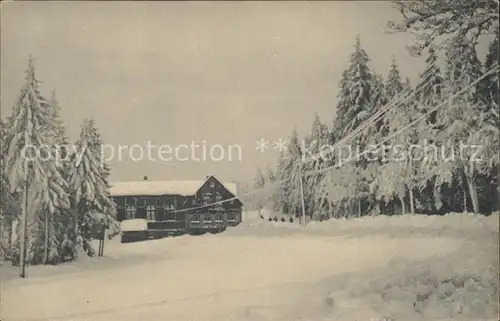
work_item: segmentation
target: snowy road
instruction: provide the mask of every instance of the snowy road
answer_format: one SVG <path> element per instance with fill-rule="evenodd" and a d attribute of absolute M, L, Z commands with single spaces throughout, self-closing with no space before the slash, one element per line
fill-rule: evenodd
<path fill-rule="evenodd" d="M 463 240 L 451 237 L 435 237 L 391 238 L 381 235 L 357 238 L 293 235 L 278 237 L 235 236 L 228 234 L 194 237 L 185 236 L 141 243 L 121 244 L 113 240 L 106 245 L 109 258 L 76 263 L 83 265 L 79 272 L 60 266 L 40 272 L 43 267 L 33 268 L 29 279 L 10 279 L 2 285 L 2 321 L 56 320 L 77 321 L 146 320 L 150 321 L 179 320 L 323 320 L 334 313 L 339 321 L 354 316 L 368 320 L 379 312 L 367 307 L 353 305 L 355 301 L 341 299 L 341 293 L 336 297 L 334 307 L 327 302 L 328 293 L 338 289 L 327 288 L 328 282 L 319 282 L 328 278 L 341 278 L 348 273 L 361 274 L 385 267 L 394 259 L 424 260 L 436 255 L 443 255 L 456 251 L 464 245 Z"/>

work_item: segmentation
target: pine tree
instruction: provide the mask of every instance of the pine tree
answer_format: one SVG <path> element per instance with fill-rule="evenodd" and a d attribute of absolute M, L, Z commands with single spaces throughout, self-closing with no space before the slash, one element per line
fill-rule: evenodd
<path fill-rule="evenodd" d="M 377 113 L 389 103 L 390 99 L 394 99 L 397 93 L 397 90 L 401 91 L 401 84 L 397 82 L 399 79 L 399 72 L 394 60 L 389 73 L 388 82 L 384 85 L 384 78 L 379 74 L 375 73 L 372 83 L 371 108 L 373 114 Z M 366 164 L 366 169 L 362 172 L 363 178 L 370 188 L 367 190 L 372 199 L 368 203 L 371 212 L 374 206 L 381 202 L 373 192 L 373 186 L 376 179 L 383 160 L 383 154 L 377 151 L 384 149 L 387 142 L 375 149 L 376 153 L 368 153 L 364 158 L 369 160 Z M 372 146 L 376 146 L 385 139 L 389 132 L 391 111 L 386 111 L 379 119 L 376 123 L 368 127 L 363 135 L 364 145 L 369 145 L 365 148 L 369 149 Z"/>
<path fill-rule="evenodd" d="M 398 66 L 397 65 L 394 57 L 393 56 L 391 67 L 388 76 L 386 86 L 386 93 L 389 99 L 393 99 L 395 97 L 404 90 L 404 86 L 402 82 Z"/>
<path fill-rule="evenodd" d="M 66 183 L 60 174 L 57 163 L 52 156 L 53 134 L 55 123 L 50 104 L 39 92 L 39 83 L 36 79 L 33 61 L 31 58 L 26 74 L 26 82 L 22 89 L 21 94 L 13 109 L 12 116 L 12 126 L 10 126 L 9 148 L 5 163 L 7 170 L 10 174 L 8 178 L 12 191 L 21 195 L 26 194 L 24 186 L 26 180 L 28 187 L 28 195 L 23 196 L 29 200 L 36 200 L 28 208 L 29 212 L 25 212 L 30 228 L 26 236 L 28 241 L 27 246 L 27 262 L 33 264 L 40 263 L 45 260 L 44 252 L 48 252 L 55 259 L 58 255 L 57 243 L 49 249 L 44 243 L 45 235 L 45 215 L 54 214 L 58 207 L 68 207 L 68 199 L 65 190 Z M 24 152 L 36 150 L 38 154 L 31 154 L 29 160 Z"/>
<path fill-rule="evenodd" d="M 416 104 L 414 117 L 419 117 L 442 102 L 443 94 L 444 80 L 438 65 L 438 58 L 434 46 L 430 46 L 428 50 L 428 55 L 425 61 L 426 63 L 424 71 L 421 73 L 415 89 Z M 421 164 L 421 180 L 418 184 L 419 189 L 423 190 L 430 186 L 431 195 L 420 194 L 422 196 L 431 200 L 430 205 L 425 205 L 427 210 L 434 210 L 439 209 L 442 205 L 440 190 L 442 186 L 442 181 L 436 179 L 435 173 L 437 169 L 435 159 L 440 155 L 430 155 L 424 158 Z M 419 144 L 429 144 L 436 145 L 437 127 L 437 111 L 415 125 L 418 136 Z M 423 199 L 419 203 L 424 204 Z"/>
<path fill-rule="evenodd" d="M 346 115 L 348 111 L 349 105 L 349 98 L 348 100 L 349 92 L 349 69 L 345 69 L 342 74 L 342 76 L 339 85 L 339 89 L 337 95 L 336 114 L 333 126 L 333 129 L 330 137 L 330 141 L 332 144 L 336 142 L 342 138 L 342 123 L 344 119 L 344 115 Z"/>
<path fill-rule="evenodd" d="M 489 212 L 500 206 L 498 201 L 495 203 L 490 200 L 497 199 L 500 192 L 499 176 L 500 171 L 499 164 L 498 147 L 500 143 L 499 132 L 500 124 L 499 95 L 499 84 L 498 73 L 493 73 L 484 79 L 479 85 L 479 97 L 484 107 L 481 111 L 478 124 L 479 129 L 475 138 L 479 145 L 482 146 L 481 156 L 482 160 L 478 165 L 478 173 L 485 178 L 482 186 L 477 186 L 488 192 L 483 195 L 484 203 L 490 206 L 484 206 Z M 491 70 L 494 66 L 498 66 L 499 62 L 499 44 L 497 35 L 490 45 L 485 61 L 484 66 L 486 72 Z M 496 193 L 491 191 L 495 191 L 496 186 Z"/>
<path fill-rule="evenodd" d="M 0 198 L 0 206 L 1 232 L 2 238 L 0 241 L 0 252 L 3 258 L 10 251 L 13 232 L 12 230 L 14 221 L 16 220 L 19 212 L 19 206 L 14 194 L 10 192 L 8 177 L 5 164 L 8 150 L 8 138 L 7 140 L 8 128 L 7 122 L 0 118 Z"/>
<path fill-rule="evenodd" d="M 259 168 L 258 167 L 256 176 L 255 178 L 254 187 L 258 189 L 259 188 L 261 188 L 265 186 L 266 181 L 261 169 Z"/>
<path fill-rule="evenodd" d="M 67 171 L 68 173 L 67 148 L 68 138 L 62 121 L 60 118 L 60 109 L 54 89 L 49 103 L 47 113 L 51 119 L 52 128 L 47 128 L 48 137 L 50 137 L 52 156 L 56 161 L 57 173 L 57 180 L 51 181 L 49 188 L 49 193 L 53 195 L 52 202 L 48 204 L 48 209 L 44 214 L 45 242 L 44 250 L 45 248 L 44 261 L 46 263 L 62 259 L 58 253 L 64 239 L 65 227 L 69 222 L 70 211 L 69 210 L 70 205 L 68 180 Z M 64 202 L 60 203 L 61 199 Z"/>
<path fill-rule="evenodd" d="M 298 167 L 302 161 L 302 152 L 301 145 L 295 127 L 288 142 L 286 151 L 280 155 L 280 158 L 276 173 L 276 178 L 279 183 L 276 189 L 277 199 L 279 199 L 277 211 L 283 211 L 284 213 L 297 215 L 301 205 L 301 197 L 299 185 L 299 176 Z"/>
<path fill-rule="evenodd" d="M 478 91 L 478 86 L 469 86 L 482 75 L 482 66 L 476 54 L 474 47 L 466 43 L 454 42 L 447 52 L 446 95 L 450 96 L 463 89 L 468 88 L 465 92 L 449 102 L 446 107 L 441 109 L 438 114 L 440 133 L 438 137 L 442 145 L 447 150 L 455 154 L 451 162 L 444 163 L 440 162 L 436 168 L 438 182 L 442 184 L 451 184 L 458 176 L 464 192 L 464 211 L 467 210 L 466 201 L 469 195 L 472 202 L 474 212 L 479 213 L 479 208 L 477 190 L 475 182 L 476 178 L 477 164 L 470 159 L 470 155 L 458 152 L 464 144 L 470 146 L 476 141 L 480 116 L 484 107 L 479 98 Z"/>
<path fill-rule="evenodd" d="M 267 167 L 267 181 L 269 181 L 271 183 L 275 182 L 276 178 L 276 175 L 274 171 L 269 167 Z"/>
<path fill-rule="evenodd" d="M 253 183 L 255 189 L 263 189 L 266 184 L 266 180 L 262 171 L 259 167 L 257 171 L 254 181 L 254 185 Z M 266 195 L 263 193 L 256 195 L 256 197 L 255 204 L 260 215 L 260 212 L 264 206 L 266 202 Z"/>
<path fill-rule="evenodd" d="M 344 74 L 341 84 L 341 90 L 337 105 L 337 112 L 335 124 L 332 131 L 338 139 L 347 135 L 354 130 L 373 113 L 373 106 L 372 95 L 373 91 L 374 77 L 368 66 L 370 60 L 366 52 L 361 46 L 359 35 L 356 40 L 355 50 L 350 59 L 350 64 Z M 351 210 L 357 210 L 359 216 L 362 211 L 362 202 L 368 195 L 368 185 L 367 185 L 364 171 L 367 165 L 365 159 L 357 159 L 357 153 L 365 148 L 368 140 L 366 133 L 350 141 L 343 148 L 350 146 L 351 151 L 349 157 L 355 157 L 357 161 L 354 161 L 340 171 L 333 171 L 329 174 L 336 173 L 342 176 L 347 175 L 346 170 L 350 170 L 352 175 L 350 189 L 355 188 L 351 194 L 353 198 L 348 202 L 353 203 L 357 203 L 357 206 L 350 204 Z M 330 178 L 334 181 L 338 178 L 335 176 Z M 341 161 L 338 158 L 334 163 Z M 327 195 L 332 195 L 329 191 Z M 331 197 L 338 198 L 335 196 L 328 196 Z"/>
<path fill-rule="evenodd" d="M 288 196 L 287 195 L 288 185 L 290 184 L 289 179 L 290 179 L 289 172 L 287 167 L 288 161 L 286 154 L 281 151 L 275 173 L 276 182 L 272 185 L 276 187 L 271 192 L 272 196 L 275 200 L 274 207 L 274 211 L 285 213 L 288 213 L 287 200 Z"/>
<path fill-rule="evenodd" d="M 419 103 L 425 106 L 432 106 L 437 102 L 441 100 L 442 94 L 443 78 L 439 67 L 437 62 L 438 58 L 434 47 L 430 47 L 428 51 L 428 55 L 425 61 L 426 65 L 425 69 L 420 76 L 419 82 L 416 88 L 417 96 Z"/>
<path fill-rule="evenodd" d="M 363 120 L 369 117 L 370 110 L 370 100 L 372 79 L 373 77 L 368 65 L 370 60 L 365 50 L 361 46 L 359 35 L 356 39 L 355 51 L 350 58 L 350 65 L 344 74 L 341 84 L 341 96 L 339 97 L 336 120 L 335 131 L 342 137 L 357 128 Z"/>
<path fill-rule="evenodd" d="M 391 138 L 381 164 L 376 170 L 376 178 L 371 184 L 370 189 L 374 193 L 376 198 L 383 201 L 387 204 L 397 200 L 400 202 L 403 214 L 406 213 L 406 206 L 405 201 L 407 194 L 410 202 L 410 212 L 415 214 L 415 198 L 414 193 L 418 186 L 421 180 L 420 164 L 418 155 L 412 155 L 411 146 L 422 146 L 424 139 L 422 133 L 424 130 L 420 122 L 416 125 L 410 126 L 411 123 L 422 115 L 422 111 L 414 101 L 406 99 L 397 102 L 397 108 L 387 112 L 388 125 L 387 128 L 387 136 Z M 407 97 L 411 97 L 412 91 L 407 84 L 403 85 L 399 80 L 397 67 L 394 63 L 390 70 L 391 88 L 392 99 L 402 93 L 408 91 Z M 404 128 L 403 132 L 399 132 Z"/>
<path fill-rule="evenodd" d="M 334 156 L 329 154 L 330 150 L 325 147 L 328 147 L 329 138 L 328 127 L 321 122 L 319 115 L 315 113 L 311 131 L 306 140 L 304 148 L 307 148 L 311 155 L 304 154 L 305 162 L 302 166 L 305 204 L 308 213 L 312 216 L 319 216 L 329 209 L 327 207 L 326 190 L 317 188 L 321 183 L 325 174 L 322 169 L 326 167 L 328 163 L 328 159 L 330 159 Z"/>
<path fill-rule="evenodd" d="M 116 211 L 110 195 L 108 179 L 110 173 L 109 168 L 102 160 L 101 150 L 102 142 L 99 134 L 93 120 L 89 119 L 82 124 L 80 137 L 76 144 L 79 156 L 73 154 L 71 171 L 70 184 L 74 212 L 73 225 L 73 236 L 75 239 L 75 244 L 82 247 L 83 251 L 90 256 L 95 255 L 95 251 L 90 244 L 92 226 L 97 223 L 95 219 L 96 213 L 103 213 L 113 215 Z"/>

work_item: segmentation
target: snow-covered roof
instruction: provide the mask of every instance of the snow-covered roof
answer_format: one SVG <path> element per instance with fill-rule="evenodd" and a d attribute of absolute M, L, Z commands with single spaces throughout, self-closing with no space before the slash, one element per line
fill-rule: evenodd
<path fill-rule="evenodd" d="M 196 180 L 174 181 L 153 181 L 143 180 L 141 181 L 128 181 L 114 182 L 110 183 L 111 187 L 110 191 L 112 196 L 124 196 L 147 195 L 175 195 L 190 196 L 195 194 L 207 180 Z M 223 182 L 219 182 L 230 192 L 237 197 L 237 188 L 235 183 Z"/>

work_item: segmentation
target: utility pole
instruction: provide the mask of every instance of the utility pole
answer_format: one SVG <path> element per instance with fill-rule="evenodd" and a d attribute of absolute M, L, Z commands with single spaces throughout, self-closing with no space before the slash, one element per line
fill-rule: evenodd
<path fill-rule="evenodd" d="M 24 162 L 24 179 L 23 194 L 23 198 L 21 206 L 22 207 L 21 222 L 21 231 L 19 240 L 20 244 L 20 277 L 24 279 L 26 275 L 25 260 L 27 243 L 26 245 L 27 237 L 27 227 L 28 205 L 28 162 L 26 159 Z"/>
<path fill-rule="evenodd" d="M 103 256 L 104 250 L 104 246 L 106 237 L 106 233 L 108 226 L 108 215 L 106 212 L 104 215 L 104 223 L 102 235 L 102 242 L 100 252 L 100 256 Z"/>
<path fill-rule="evenodd" d="M 49 235 L 49 221 L 50 221 L 49 217 L 49 213 L 46 209 L 45 213 L 45 217 L 44 236 L 44 264 L 47 264 L 48 262 L 48 253 Z"/>
<path fill-rule="evenodd" d="M 302 214 L 302 220 L 304 225 L 306 225 L 305 212 L 305 208 L 304 193 L 303 188 L 302 171 L 301 164 L 297 165 L 299 166 L 298 170 L 299 174 L 300 190 L 301 196 Z"/>
<path fill-rule="evenodd" d="M 101 251 L 103 240 L 104 225 L 104 221 L 102 218 L 99 222 L 98 227 L 99 225 L 98 233 L 99 237 L 98 250 L 97 256 L 100 257 L 101 255 Z"/>

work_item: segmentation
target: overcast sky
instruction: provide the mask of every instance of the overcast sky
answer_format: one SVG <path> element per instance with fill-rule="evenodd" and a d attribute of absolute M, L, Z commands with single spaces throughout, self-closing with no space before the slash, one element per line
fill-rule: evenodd
<path fill-rule="evenodd" d="M 278 153 L 270 148 L 263 152 L 255 151 L 256 141 L 262 138 L 271 141 L 288 137 L 295 125 L 301 135 L 309 130 L 316 111 L 330 127 L 334 116 L 337 89 L 340 76 L 348 61 L 358 34 L 362 45 L 372 59 L 371 67 L 386 77 L 393 54 L 399 64 L 403 75 L 415 80 L 423 66 L 421 59 L 411 57 L 404 47 L 414 39 L 405 34 L 385 35 L 386 21 L 400 18 L 389 2 L 333 2 L 128 2 L 23 2 L 2 4 L 1 31 L 1 106 L 2 116 L 9 114 L 22 86 L 29 55 L 34 56 L 42 91 L 48 98 L 52 89 L 56 89 L 65 122 L 72 140 L 77 138 L 82 121 L 87 117 L 94 117 L 104 142 L 115 147 L 115 158 L 110 162 L 113 180 L 139 180 L 145 175 L 154 180 L 173 179 L 201 179 L 208 174 L 214 174 L 224 180 L 242 180 L 252 178 L 258 165 L 276 164 Z M 117 147 L 138 144 L 146 151 L 148 141 L 156 145 L 201 144 L 205 141 L 208 148 L 217 144 L 224 147 L 227 156 L 230 152 L 227 145 L 241 145 L 242 158 L 239 162 L 236 148 L 232 150 L 233 160 L 211 161 L 159 160 L 156 149 L 152 149 L 154 159 L 132 160 L 124 149 L 120 160 Z M 179 157 L 190 156 L 184 148 Z M 195 158 L 203 155 L 195 151 Z"/>

